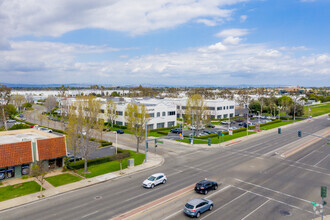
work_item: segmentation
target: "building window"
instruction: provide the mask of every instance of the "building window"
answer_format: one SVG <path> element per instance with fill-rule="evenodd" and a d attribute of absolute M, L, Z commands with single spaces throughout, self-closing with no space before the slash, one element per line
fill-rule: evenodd
<path fill-rule="evenodd" d="M 177 106 L 177 109 L 180 109 L 180 106 Z"/>
<path fill-rule="evenodd" d="M 233 113 L 230 113 L 230 117 L 233 117 Z"/>
<path fill-rule="evenodd" d="M 175 111 L 169 111 L 168 113 L 168 117 L 169 116 L 175 115 Z M 164 114 L 165 112 L 162 113 Z M 164 116 L 164 115 L 163 115 L 163 116 Z"/>
<path fill-rule="evenodd" d="M 228 109 L 228 105 L 227 108 L 225 109 Z"/>
<path fill-rule="evenodd" d="M 225 108 L 227 107 L 223 106 L 223 110 L 227 109 Z"/>
<path fill-rule="evenodd" d="M 152 119 L 154 117 L 154 113 L 151 113 L 149 114 Z"/>
<path fill-rule="evenodd" d="M 128 126 L 128 124 L 129 123 L 125 122 L 125 126 Z"/>
<path fill-rule="evenodd" d="M 122 116 L 123 114 L 123 112 L 121 111 L 116 111 L 116 115 Z"/>
<path fill-rule="evenodd" d="M 166 112 L 162 112 L 162 115 L 163 117 L 166 116 Z"/>
<path fill-rule="evenodd" d="M 157 117 L 160 117 L 160 112 L 157 112 Z"/>
<path fill-rule="evenodd" d="M 230 109 L 234 109 L 234 106 L 230 106 Z"/>
<path fill-rule="evenodd" d="M 6 171 L 5 169 L 1 169 L 0 172 L 0 180 L 1 180 L 5 179 L 5 175 Z"/>
<path fill-rule="evenodd" d="M 218 114 L 217 119 L 221 119 L 221 115 L 219 115 Z"/>
<path fill-rule="evenodd" d="M 120 121 L 116 121 L 116 123 L 114 124 L 118 125 L 122 125 L 124 124 Z"/>
<path fill-rule="evenodd" d="M 11 178 L 15 177 L 15 167 L 8 167 L 6 171 L 6 176 L 7 178 Z"/>
<path fill-rule="evenodd" d="M 224 114 L 224 118 L 228 118 L 228 114 Z"/>
<path fill-rule="evenodd" d="M 172 127 L 175 126 L 175 122 L 174 121 L 170 121 L 169 123 L 168 121 L 168 127 Z"/>
<path fill-rule="evenodd" d="M 147 129 L 149 130 L 154 129 L 154 125 L 152 124 L 148 124 Z"/>
<path fill-rule="evenodd" d="M 222 110 L 222 107 L 217 107 L 217 110 Z"/>
<path fill-rule="evenodd" d="M 186 106 L 182 106 L 182 109 L 186 109 Z"/>
<path fill-rule="evenodd" d="M 215 115 L 211 115 L 210 117 L 211 119 L 215 119 Z"/>
<path fill-rule="evenodd" d="M 30 171 L 29 169 L 29 165 L 27 164 L 23 164 L 21 167 L 21 174 L 24 175 L 28 175 Z"/>
<path fill-rule="evenodd" d="M 215 110 L 215 107 L 208 107 L 209 110 Z"/>
<path fill-rule="evenodd" d="M 165 127 L 165 123 L 157 123 L 157 129 L 160 128 L 164 128 Z"/>

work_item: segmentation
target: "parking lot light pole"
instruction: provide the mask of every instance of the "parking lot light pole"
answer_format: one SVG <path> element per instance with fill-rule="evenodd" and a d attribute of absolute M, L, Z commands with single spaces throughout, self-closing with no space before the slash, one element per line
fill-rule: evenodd
<path fill-rule="evenodd" d="M 118 144 L 117 139 L 117 131 L 114 131 L 114 132 L 116 135 L 116 148 L 115 152 L 117 155 L 117 148 Z"/>

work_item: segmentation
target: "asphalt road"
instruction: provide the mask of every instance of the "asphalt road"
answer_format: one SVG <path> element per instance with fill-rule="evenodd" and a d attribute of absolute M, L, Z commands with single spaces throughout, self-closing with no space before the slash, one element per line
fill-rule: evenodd
<path fill-rule="evenodd" d="M 298 128 L 303 131 L 303 135 L 316 132 L 329 126 L 329 121 L 324 118 L 320 118 L 307 123 L 299 123 L 287 129 L 282 129 L 282 134 L 278 135 L 276 131 L 241 142 L 226 148 L 205 149 L 191 148 L 179 145 L 159 146 L 161 152 L 171 151 L 171 153 L 164 153 L 166 160 L 163 166 L 118 179 L 109 181 L 88 187 L 41 200 L 33 203 L 0 212 L 1 219 L 108 219 L 160 198 L 199 181 L 205 178 L 213 179 L 223 183 L 221 188 L 207 196 L 215 202 L 215 209 L 202 215 L 202 219 L 287 219 L 311 219 L 313 213 L 309 201 L 319 201 L 320 185 L 326 185 L 330 188 L 329 145 L 325 145 L 325 141 L 321 141 L 286 159 L 280 159 L 274 156 L 271 152 L 287 144 L 298 140 L 297 133 Z M 182 213 L 183 205 L 191 198 L 204 196 L 189 192 L 189 194 L 158 208 L 154 209 L 142 216 L 136 218 L 149 219 L 162 219 L 166 218 L 177 219 L 186 218 Z M 144 179 L 154 172 L 164 172 L 168 177 L 168 182 L 164 185 L 160 185 L 151 190 L 142 188 L 141 184 Z M 329 209 L 325 210 L 330 213 Z"/>

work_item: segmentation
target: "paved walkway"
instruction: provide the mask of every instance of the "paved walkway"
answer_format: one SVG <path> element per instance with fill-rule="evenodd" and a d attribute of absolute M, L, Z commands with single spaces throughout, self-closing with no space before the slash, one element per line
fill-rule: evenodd
<path fill-rule="evenodd" d="M 84 179 L 80 181 L 64 185 L 58 187 L 54 187 L 50 184 L 48 182 L 44 185 L 45 191 L 43 191 L 43 196 L 48 197 L 67 192 L 73 190 L 88 186 L 113 179 L 119 178 L 139 172 L 162 165 L 164 161 L 164 157 L 148 152 L 148 158 L 147 162 L 140 165 L 129 168 L 123 170 L 110 173 L 87 179 Z M 0 210 L 2 210 L 39 200 L 40 192 L 35 193 L 8 200 L 0 202 Z M 1 187 L 17 184 L 28 181 L 35 180 L 34 178 L 30 178 L 26 179 L 17 178 L 15 179 L 5 181 Z M 51 176 L 62 174 L 61 170 L 57 170 L 49 173 L 46 177 Z M 128 148 L 122 145 L 117 146 L 123 149 L 128 149 L 133 150 L 130 148 Z"/>

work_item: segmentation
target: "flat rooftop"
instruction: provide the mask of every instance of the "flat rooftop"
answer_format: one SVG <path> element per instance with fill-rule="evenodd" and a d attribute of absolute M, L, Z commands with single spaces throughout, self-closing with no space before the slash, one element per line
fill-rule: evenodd
<path fill-rule="evenodd" d="M 32 129 L 24 129 L 8 131 L 4 131 L 0 132 L 0 145 L 5 144 L 15 143 L 18 142 L 34 140 L 39 139 L 44 139 L 58 137 L 58 136 L 51 133 L 44 132 L 42 131 L 31 128 Z"/>

